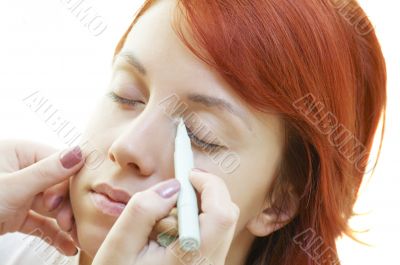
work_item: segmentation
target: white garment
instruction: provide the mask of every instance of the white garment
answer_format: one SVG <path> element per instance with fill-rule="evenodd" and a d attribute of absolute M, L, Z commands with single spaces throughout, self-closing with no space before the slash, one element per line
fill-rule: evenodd
<path fill-rule="evenodd" d="M 70 257 L 63 255 L 57 251 L 55 247 L 51 246 L 41 239 L 37 237 L 16 232 L 17 233 L 10 233 L 0 236 L 0 265 L 79 265 L 79 262 L 80 250 L 77 255 Z"/>

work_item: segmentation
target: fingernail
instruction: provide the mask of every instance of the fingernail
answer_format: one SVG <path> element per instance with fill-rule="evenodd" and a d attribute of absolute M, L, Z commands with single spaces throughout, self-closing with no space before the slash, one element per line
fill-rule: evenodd
<path fill-rule="evenodd" d="M 198 168 L 193 168 L 192 171 L 199 172 L 203 172 L 208 173 L 208 172 L 202 169 Z"/>
<path fill-rule="evenodd" d="M 76 251 L 74 255 L 72 256 L 76 256 L 78 254 L 79 250 L 77 248 Z"/>
<path fill-rule="evenodd" d="M 156 189 L 156 191 L 160 196 L 164 198 L 168 198 L 172 196 L 179 191 L 180 187 L 180 185 L 179 181 L 175 179 L 171 179 L 163 184 L 163 185 Z"/>
<path fill-rule="evenodd" d="M 79 146 L 76 146 L 71 150 L 61 156 L 60 160 L 64 168 L 69 169 L 78 164 L 82 159 L 82 154 L 81 150 Z"/>
<path fill-rule="evenodd" d="M 53 211 L 55 209 L 60 205 L 63 200 L 63 197 L 61 196 L 57 196 L 59 197 L 54 197 L 56 198 L 52 199 L 51 205 L 50 203 L 51 206 L 49 210 L 49 211 Z"/>

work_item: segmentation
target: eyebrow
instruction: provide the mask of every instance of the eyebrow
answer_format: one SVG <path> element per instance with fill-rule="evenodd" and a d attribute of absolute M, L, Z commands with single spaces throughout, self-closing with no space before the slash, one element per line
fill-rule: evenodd
<path fill-rule="evenodd" d="M 187 99 L 192 102 L 199 103 L 207 107 L 216 107 L 225 110 L 234 115 L 238 117 L 244 122 L 246 126 L 250 131 L 252 130 L 250 125 L 246 119 L 243 111 L 236 108 L 230 103 L 220 98 L 213 97 L 195 93 L 192 93 L 187 95 Z"/>
<path fill-rule="evenodd" d="M 244 112 L 236 108 L 230 103 L 220 98 L 213 97 L 195 93 L 187 94 L 187 99 L 190 101 L 201 104 L 207 107 L 214 107 L 226 110 L 230 113 L 241 119 L 241 120 L 246 126 L 249 131 L 253 131 L 248 121 L 245 117 Z M 147 70 L 143 65 L 132 52 L 121 52 L 114 57 L 112 63 L 114 64 L 115 60 L 120 57 L 124 59 L 129 64 L 135 68 L 140 73 L 145 76 L 147 74 Z"/>
<path fill-rule="evenodd" d="M 115 60 L 118 58 L 123 58 L 126 62 L 132 66 L 139 72 L 143 75 L 145 76 L 147 74 L 147 70 L 146 69 L 137 58 L 133 53 L 129 52 L 124 52 L 117 54 L 113 59 L 112 64 L 114 64 Z"/>

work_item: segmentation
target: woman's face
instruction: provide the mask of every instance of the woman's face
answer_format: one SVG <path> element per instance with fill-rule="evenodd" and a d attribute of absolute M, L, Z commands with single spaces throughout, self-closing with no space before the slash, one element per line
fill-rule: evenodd
<path fill-rule="evenodd" d="M 95 168 L 85 167 L 71 180 L 70 195 L 76 222 L 78 238 L 82 249 L 91 255 L 95 254 L 118 215 L 96 208 L 91 198 L 91 192 L 97 184 L 106 183 L 115 188 L 125 190 L 132 195 L 166 179 L 174 177 L 174 164 L 173 157 L 176 128 L 175 120 L 183 111 L 171 111 L 176 103 L 185 110 L 184 114 L 191 117 L 186 120 L 186 126 L 195 133 L 200 124 L 204 128 L 195 135 L 207 143 L 224 145 L 223 147 L 205 148 L 204 144 L 192 137 L 192 145 L 195 167 L 208 171 L 222 178 L 229 189 L 233 202 L 239 206 L 241 212 L 234 240 L 249 234 L 248 224 L 263 209 L 265 197 L 273 179 L 282 154 L 283 140 L 283 126 L 281 120 L 276 116 L 255 111 L 231 91 L 230 87 L 220 77 L 216 72 L 192 54 L 178 38 L 171 27 L 172 14 L 175 10 L 175 1 L 157 1 L 138 21 L 130 32 L 122 49 L 113 64 L 111 81 L 107 93 L 112 92 L 113 96 L 104 96 L 96 109 L 95 114 L 87 128 L 84 137 L 96 151 L 103 154 L 105 159 Z M 129 99 L 116 103 L 118 97 Z"/>

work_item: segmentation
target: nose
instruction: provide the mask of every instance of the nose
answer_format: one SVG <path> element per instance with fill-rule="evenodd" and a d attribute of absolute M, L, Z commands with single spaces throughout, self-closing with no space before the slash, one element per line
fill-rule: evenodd
<path fill-rule="evenodd" d="M 111 145 L 108 152 L 109 159 L 124 169 L 132 171 L 136 174 L 142 176 L 150 176 L 156 174 L 158 170 L 161 175 L 172 174 L 173 168 L 173 162 L 172 164 L 173 155 L 174 141 L 176 129 L 172 120 L 163 112 L 158 110 L 152 111 L 146 108 L 141 114 L 127 124 Z"/>

